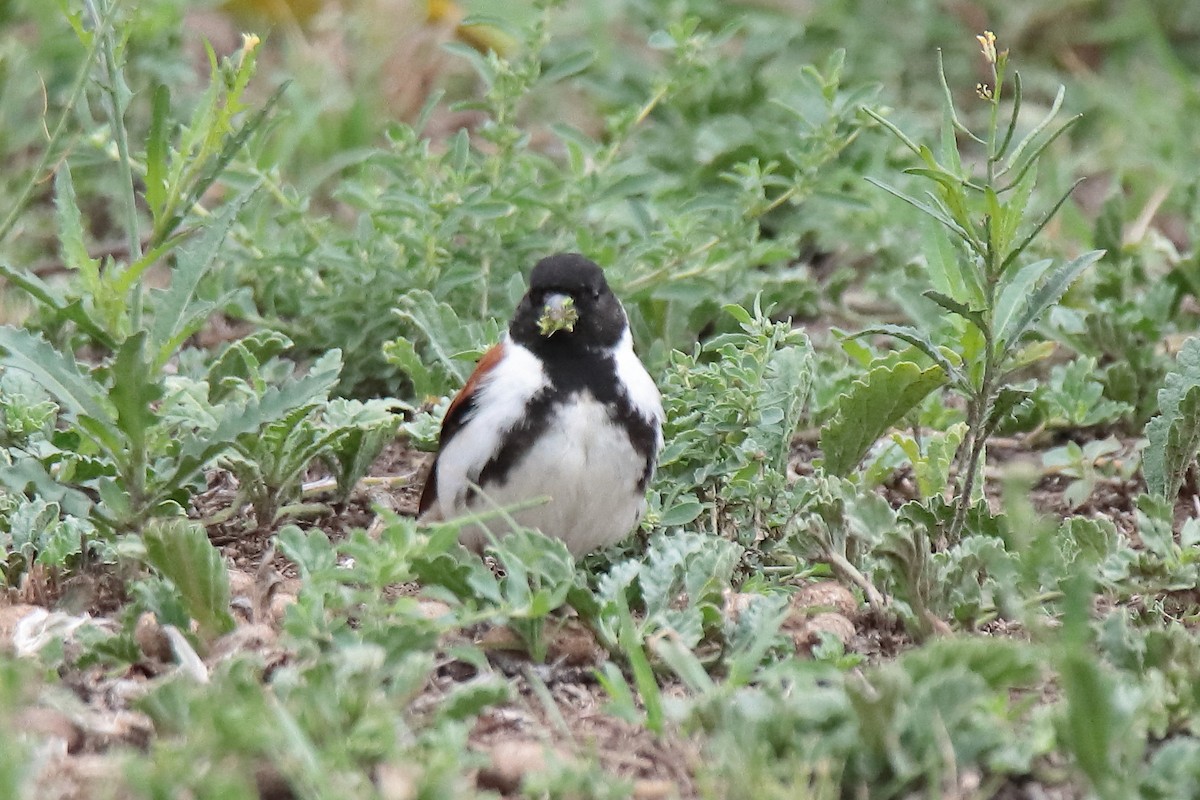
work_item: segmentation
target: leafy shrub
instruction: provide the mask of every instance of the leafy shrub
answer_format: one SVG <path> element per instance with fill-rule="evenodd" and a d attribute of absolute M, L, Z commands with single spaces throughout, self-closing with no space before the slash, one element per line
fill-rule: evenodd
<path fill-rule="evenodd" d="M 777 111 L 790 120 L 811 111 L 820 122 L 790 122 L 786 159 L 740 148 L 700 187 L 680 184 L 676 169 L 649 164 L 635 147 L 644 129 L 681 132 L 688 124 L 660 118 L 671 101 L 702 85 L 712 91 L 720 79 L 702 65 L 715 59 L 716 39 L 685 19 L 651 39 L 665 61 L 644 94 L 608 113 L 600 131 L 589 133 L 564 123 L 550 125 L 551 142 L 540 145 L 515 109 L 588 67 L 590 55 L 585 49 L 563 54 L 557 62 L 543 63 L 544 21 L 527 32 L 524 51 L 510 59 L 457 49 L 469 59 L 487 93 L 469 106 L 485 115 L 473 136 L 462 129 L 441 143 L 422 134 L 425 119 L 390 127 L 387 145 L 349 168 L 333 199 L 350 214 L 348 226 L 309 218 L 302 195 L 285 187 L 286 206 L 260 219 L 254 237 L 263 252 L 250 260 L 244 273 L 263 312 L 307 354 L 337 344 L 348 357 L 340 391 L 389 395 L 442 395 L 458 385 L 474 354 L 495 339 L 495 320 L 505 318 L 522 293 L 527 270 L 539 258 L 554 251 L 578 250 L 600 263 L 631 314 L 636 341 L 651 343 L 646 357 L 661 364 L 670 346 L 686 346 L 699 331 L 718 320 L 721 302 L 747 303 L 757 294 L 793 310 L 812 294 L 808 280 L 786 263 L 798 250 L 794 235 L 767 238 L 760 227 L 763 217 L 813 194 L 822 181 L 822 171 L 857 134 L 856 109 L 863 95 L 841 92 L 836 59 L 823 74 L 809 69 L 801 82 L 805 112 Z"/>

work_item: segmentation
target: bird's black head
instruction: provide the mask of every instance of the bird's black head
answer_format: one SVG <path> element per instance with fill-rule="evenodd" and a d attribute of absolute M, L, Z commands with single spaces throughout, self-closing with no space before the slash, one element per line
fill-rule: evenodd
<path fill-rule="evenodd" d="M 542 354 L 563 353 L 594 348 L 608 348 L 617 344 L 627 327 L 626 316 L 619 302 L 610 290 L 600 267 L 580 254 L 569 253 L 552 255 L 539 261 L 532 270 L 529 290 L 521 301 L 510 324 L 510 333 L 515 341 Z"/>

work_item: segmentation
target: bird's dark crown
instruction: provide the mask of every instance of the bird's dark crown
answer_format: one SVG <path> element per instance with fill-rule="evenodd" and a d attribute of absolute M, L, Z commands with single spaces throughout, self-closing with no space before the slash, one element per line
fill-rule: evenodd
<path fill-rule="evenodd" d="M 560 253 L 543 258 L 535 265 L 530 276 L 530 288 L 518 306 L 510 325 L 510 333 L 514 340 L 546 356 L 593 348 L 611 348 L 619 341 L 627 326 L 624 310 L 609 288 L 603 272 L 594 262 L 577 253 Z M 579 315 L 573 330 L 560 330 L 546 337 L 539 330 L 538 321 L 542 314 L 547 296 L 557 293 L 570 296 Z"/>
<path fill-rule="evenodd" d="M 560 292 L 574 296 L 578 300 L 581 295 L 601 293 L 609 289 L 601 268 L 589 259 L 577 253 L 562 253 L 543 258 L 534 267 L 530 276 L 530 292 Z"/>

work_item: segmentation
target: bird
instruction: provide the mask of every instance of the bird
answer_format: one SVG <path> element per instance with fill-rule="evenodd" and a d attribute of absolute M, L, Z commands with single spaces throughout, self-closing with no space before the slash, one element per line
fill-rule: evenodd
<path fill-rule="evenodd" d="M 598 265 L 579 253 L 560 253 L 538 260 L 530 274 L 528 290 L 517 306 L 502 340 L 487 350 L 448 407 L 441 426 L 438 447 L 419 500 L 419 519 L 430 522 L 472 516 L 459 533 L 459 542 L 479 554 L 492 539 L 511 532 L 513 523 L 561 540 L 576 558 L 622 540 L 639 525 L 646 507 L 645 497 L 662 445 L 663 406 L 659 389 L 634 351 L 627 315 Z M 517 510 L 484 515 L 517 505 Z"/>

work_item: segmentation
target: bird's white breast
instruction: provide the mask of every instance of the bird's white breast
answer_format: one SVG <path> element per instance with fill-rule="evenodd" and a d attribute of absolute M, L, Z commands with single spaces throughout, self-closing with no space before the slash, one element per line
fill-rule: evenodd
<path fill-rule="evenodd" d="M 487 500 L 502 507 L 535 498 L 547 498 L 547 503 L 515 512 L 511 516 L 519 525 L 536 528 L 563 541 L 573 554 L 579 555 L 620 540 L 639 523 L 644 507 L 644 494 L 637 486 L 646 462 L 634 449 L 624 431 L 613 423 L 606 407 L 584 391 L 558 408 L 549 420 L 545 432 L 509 474 L 503 484 L 485 487 Z M 482 525 L 465 528 L 461 538 L 467 546 L 479 550 L 487 540 Z M 509 528 L 505 521 L 487 525 L 493 532 L 502 533 Z M 473 508 L 479 512 L 487 506 L 476 501 Z"/>
<path fill-rule="evenodd" d="M 613 420 L 611 409 L 585 390 L 574 393 L 546 419 L 546 428 L 500 484 L 483 487 L 485 498 L 470 501 L 469 487 L 477 482 L 481 468 L 496 451 L 502 437 L 523 419 L 528 402 L 550 384 L 538 359 L 525 348 L 508 339 L 504 357 L 480 387 L 475 413 L 441 453 L 438 470 L 438 497 L 444 519 L 509 506 L 536 498 L 550 498 L 545 504 L 511 513 L 514 522 L 561 539 L 573 554 L 580 555 L 623 539 L 640 521 L 645 506 L 644 491 L 639 485 L 646 467 L 645 456 L 635 450 L 625 431 Z M 616 374 L 633 409 L 653 425 L 657 434 L 654 455 L 661 446 L 662 405 L 659 392 L 633 350 L 628 331 L 614 350 Z M 487 542 L 487 529 L 501 535 L 511 527 L 502 517 L 490 522 L 463 527 L 462 544 L 479 551 Z"/>

